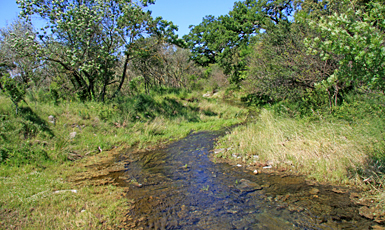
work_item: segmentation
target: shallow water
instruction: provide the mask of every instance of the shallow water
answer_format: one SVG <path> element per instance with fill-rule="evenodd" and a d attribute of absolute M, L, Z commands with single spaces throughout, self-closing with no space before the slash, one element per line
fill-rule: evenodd
<path fill-rule="evenodd" d="M 360 216 L 358 212 L 358 206 L 351 202 L 349 192 L 338 193 L 336 189 L 330 186 L 309 185 L 303 177 L 297 177 L 262 174 L 255 175 L 251 172 L 241 167 L 236 167 L 225 164 L 217 164 L 210 161 L 209 155 L 218 136 L 223 135 L 224 131 L 217 132 L 204 132 L 194 133 L 183 139 L 173 143 L 164 149 L 142 153 L 122 155 L 116 159 L 119 163 L 125 162 L 125 170 L 111 173 L 105 177 L 110 177 L 121 186 L 128 187 L 127 197 L 133 200 L 133 209 L 127 214 L 135 223 L 129 228 L 160 229 L 304 229 L 370 229 L 375 223 Z"/>

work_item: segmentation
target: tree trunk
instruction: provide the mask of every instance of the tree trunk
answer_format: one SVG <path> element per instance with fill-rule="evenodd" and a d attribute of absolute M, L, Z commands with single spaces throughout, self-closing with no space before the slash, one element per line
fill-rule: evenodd
<path fill-rule="evenodd" d="M 335 99 L 335 106 L 337 106 L 338 99 L 338 95 L 339 89 L 337 84 L 333 87 L 335 87 L 334 95 Z"/>
<path fill-rule="evenodd" d="M 327 93 L 328 93 L 329 105 L 330 111 L 332 108 L 332 97 L 329 89 L 326 89 Z"/>
<path fill-rule="evenodd" d="M 105 99 L 106 87 L 107 89 L 108 81 L 109 77 L 107 76 L 105 76 L 104 79 L 104 81 L 102 89 L 100 96 L 100 100 L 104 103 Z"/>
<path fill-rule="evenodd" d="M 123 72 L 122 75 L 121 80 L 117 89 L 113 95 L 112 98 L 116 97 L 120 92 L 125 80 L 126 76 L 127 67 L 129 60 L 129 56 L 127 53 L 123 68 Z"/>

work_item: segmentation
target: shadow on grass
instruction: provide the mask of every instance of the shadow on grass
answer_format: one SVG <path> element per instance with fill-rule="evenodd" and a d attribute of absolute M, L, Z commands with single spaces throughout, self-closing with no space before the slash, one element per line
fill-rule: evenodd
<path fill-rule="evenodd" d="M 207 116 L 216 116 L 219 114 L 217 113 L 216 113 L 210 110 L 203 110 L 203 113 Z"/>
<path fill-rule="evenodd" d="M 190 108 L 185 106 L 181 103 L 174 99 L 166 97 L 164 97 L 162 101 L 158 102 L 152 97 L 144 94 L 141 94 L 131 98 L 121 98 L 116 100 L 117 106 L 121 113 L 131 114 L 133 120 L 138 119 L 153 119 L 158 116 L 159 116 L 171 119 L 174 118 L 182 117 L 186 119 L 190 122 L 198 122 L 200 121 L 198 112 Z"/>
<path fill-rule="evenodd" d="M 10 138 L 3 138 L 0 143 L 0 164 L 6 164 L 10 166 L 19 166 L 28 164 L 32 164 L 41 168 L 50 158 L 42 145 L 37 144 L 34 142 L 25 141 L 42 133 L 49 137 L 53 137 L 54 135 L 47 122 L 40 117 L 29 107 L 21 107 L 19 110 L 19 115 L 15 117 L 11 116 L 10 115 L 9 124 L 13 123 L 19 125 L 5 127 L 5 132 L 9 135 L 4 135 Z M 8 136 L 12 134 L 12 137 Z"/>
<path fill-rule="evenodd" d="M 20 115 L 25 121 L 23 125 L 24 135 L 26 136 L 30 136 L 36 134 L 37 131 L 41 131 L 46 133 L 47 134 L 51 137 L 55 135 L 49 127 L 47 122 L 40 117 L 34 112 L 32 110 L 30 107 L 21 107 L 20 110 Z"/>
<path fill-rule="evenodd" d="M 349 168 L 348 170 L 351 178 L 354 178 L 357 173 L 360 176 L 361 180 L 367 184 L 370 184 L 375 187 L 380 188 L 384 188 L 385 186 L 385 151 L 380 151 L 382 152 L 377 152 L 373 154 L 369 155 L 364 165 L 359 165 L 359 166 L 355 168 Z"/>

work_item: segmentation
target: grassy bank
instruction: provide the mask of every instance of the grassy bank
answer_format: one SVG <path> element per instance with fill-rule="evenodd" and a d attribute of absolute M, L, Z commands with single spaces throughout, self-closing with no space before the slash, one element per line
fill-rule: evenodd
<path fill-rule="evenodd" d="M 9 98 L 0 97 L 1 126 L 0 131 L 0 188 L 0 225 L 10 229 L 31 229 L 54 228 L 62 229 L 95 228 L 116 228 L 124 221 L 123 217 L 129 208 L 129 200 L 123 198 L 124 190 L 109 183 L 96 185 L 89 183 L 77 183 L 72 179 L 81 173 L 88 173 L 88 166 L 112 157 L 117 149 L 130 148 L 141 149 L 166 143 L 183 137 L 192 131 L 217 129 L 244 121 L 248 110 L 224 104 L 218 99 L 203 98 L 199 93 L 173 92 L 165 92 L 154 94 L 120 98 L 105 104 L 91 102 L 85 103 L 62 101 L 58 106 L 51 102 L 42 102 L 38 100 L 28 100 L 22 104 L 17 115 Z M 49 122 L 49 115 L 54 117 L 55 123 Z"/>
<path fill-rule="evenodd" d="M 364 199 L 372 199 L 374 204 L 385 212 L 385 194 L 384 190 L 385 178 L 385 138 L 384 133 L 385 123 L 383 105 L 383 95 L 381 97 L 371 101 L 363 97 L 355 98 L 350 101 L 346 101 L 340 106 L 332 111 L 326 111 L 322 113 L 315 110 L 313 116 L 293 116 L 294 112 L 286 113 L 281 113 L 283 105 L 268 106 L 260 111 L 257 120 L 246 125 L 238 127 L 230 134 L 222 138 L 218 144 L 218 148 L 226 148 L 227 151 L 218 153 L 215 157 L 229 159 L 234 162 L 241 162 L 246 163 L 258 169 L 270 165 L 277 170 L 307 175 L 311 179 L 321 182 L 358 187 L 366 192 Z"/>

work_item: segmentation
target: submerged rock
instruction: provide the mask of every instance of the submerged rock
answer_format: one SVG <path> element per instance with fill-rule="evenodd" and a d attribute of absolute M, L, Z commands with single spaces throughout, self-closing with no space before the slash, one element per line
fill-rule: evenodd
<path fill-rule="evenodd" d="M 235 187 L 243 192 L 251 192 L 256 190 L 260 190 L 263 188 L 258 184 L 256 183 L 246 179 L 241 179 L 237 185 Z"/>
<path fill-rule="evenodd" d="M 359 213 L 360 215 L 372 220 L 380 224 L 383 224 L 385 221 L 385 213 L 381 210 L 375 207 L 370 207 L 364 206 L 359 209 Z"/>
<path fill-rule="evenodd" d="M 319 189 L 315 188 L 313 188 L 308 192 L 312 195 L 317 195 L 319 193 Z"/>

